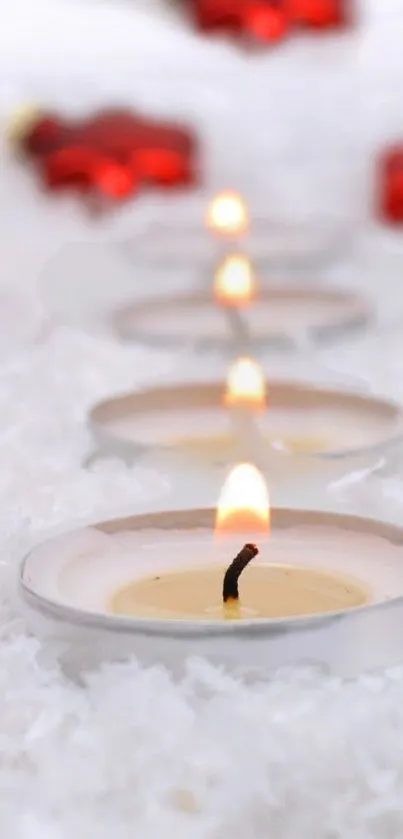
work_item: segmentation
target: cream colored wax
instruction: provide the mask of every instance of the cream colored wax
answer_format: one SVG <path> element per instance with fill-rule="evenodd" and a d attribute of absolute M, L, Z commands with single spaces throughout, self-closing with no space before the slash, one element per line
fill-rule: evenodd
<path fill-rule="evenodd" d="M 240 611 L 226 606 L 221 601 L 222 585 L 226 567 L 210 567 L 186 570 L 151 576 L 131 583 L 115 593 L 111 603 L 111 609 L 115 614 L 131 616 L 144 616 L 198 619 L 259 618 L 282 618 L 340 611 L 364 604 L 369 600 L 364 588 L 355 581 L 319 569 L 274 565 L 248 566 L 239 579 L 240 601 Z"/>
<path fill-rule="evenodd" d="M 197 436 L 172 439 L 168 444 L 179 446 L 184 455 L 189 457 L 195 462 L 206 463 L 206 461 L 214 463 L 231 463 L 238 459 L 243 449 L 243 441 L 237 439 L 233 433 L 222 433 L 204 437 Z M 280 437 L 275 434 L 262 435 L 262 441 L 266 445 L 268 453 L 272 449 L 286 452 L 290 454 L 311 454 L 317 452 L 325 452 L 331 448 L 332 442 L 324 435 L 306 435 L 296 436 L 284 434 Z"/>
<path fill-rule="evenodd" d="M 259 432 L 270 447 L 280 445 L 288 451 L 297 453 L 328 452 L 348 450 L 373 445 L 391 435 L 391 418 L 387 416 L 355 413 L 351 410 L 321 409 L 311 410 L 278 408 L 270 405 L 268 410 L 257 418 Z M 172 446 L 187 450 L 192 457 L 215 458 L 218 452 L 220 459 L 231 459 L 237 444 L 230 421 L 229 411 L 226 407 L 196 408 L 183 410 L 151 411 L 145 414 L 133 410 L 116 417 L 107 418 L 102 424 L 104 431 L 120 440 L 139 442 L 145 446 Z"/>

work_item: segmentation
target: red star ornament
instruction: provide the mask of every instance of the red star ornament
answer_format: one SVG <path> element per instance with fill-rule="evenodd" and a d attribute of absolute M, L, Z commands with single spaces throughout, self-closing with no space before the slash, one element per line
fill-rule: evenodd
<path fill-rule="evenodd" d="M 170 123 L 161 123 L 124 110 L 109 110 L 94 115 L 85 120 L 77 121 L 65 120 L 56 114 L 43 114 L 36 119 L 19 139 L 19 146 L 36 166 L 45 186 L 52 190 L 73 189 L 81 193 L 98 192 L 116 200 L 126 200 L 141 187 L 149 185 L 164 188 L 191 186 L 198 181 L 198 149 L 195 135 L 186 128 Z"/>

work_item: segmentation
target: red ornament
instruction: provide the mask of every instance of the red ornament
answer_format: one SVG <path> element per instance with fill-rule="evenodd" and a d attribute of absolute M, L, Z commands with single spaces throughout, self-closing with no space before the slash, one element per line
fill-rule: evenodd
<path fill-rule="evenodd" d="M 240 17 L 243 0 L 193 0 L 194 13 L 196 24 L 200 30 L 207 32 L 218 30 L 230 32 L 232 31 L 237 32 L 240 27 L 241 17 Z"/>
<path fill-rule="evenodd" d="M 378 213 L 384 221 L 394 224 L 398 224 L 403 222 L 403 145 L 397 145 L 389 149 L 380 160 L 378 174 L 377 207 Z"/>
<path fill-rule="evenodd" d="M 344 27 L 351 23 L 351 8 L 354 0 L 187 0 L 191 5 L 198 30 L 206 32 L 220 31 L 239 37 L 243 35 L 252 36 L 259 41 L 271 43 L 281 40 L 290 29 L 300 26 L 312 29 L 323 30 Z"/>
<path fill-rule="evenodd" d="M 98 188 L 100 192 L 109 198 L 118 200 L 127 198 L 134 194 L 137 190 L 138 180 L 134 169 L 129 166 L 105 160 L 101 158 L 94 162 L 93 169 L 93 182 Z"/>
<path fill-rule="evenodd" d="M 276 6 L 269 4 L 263 0 L 258 1 L 250 4 L 244 15 L 246 28 L 257 40 L 274 43 L 284 38 L 289 27 L 289 22 L 286 13 L 280 6 Z"/>
<path fill-rule="evenodd" d="M 343 27 L 347 26 L 350 22 L 351 5 L 354 0 L 286 0 L 287 10 L 293 22 L 309 28 L 321 30 Z"/>
<path fill-rule="evenodd" d="M 56 190 L 71 187 L 84 192 L 88 191 L 91 187 L 93 175 L 93 156 L 92 152 L 84 147 L 76 146 L 72 146 L 68 148 L 62 148 L 48 154 L 46 158 L 46 165 L 44 165 L 42 171 L 44 183 L 49 189 Z"/>
<path fill-rule="evenodd" d="M 273 43 L 283 38 L 288 28 L 288 19 L 283 7 L 283 0 L 193 0 L 194 13 L 197 26 L 201 31 L 208 32 L 219 31 L 240 37 L 244 36 L 264 42 Z"/>
<path fill-rule="evenodd" d="M 169 123 L 159 123 L 123 110 L 111 110 L 99 113 L 86 120 L 73 122 L 63 121 L 58 115 L 48 114 L 39 118 L 20 141 L 20 146 L 36 164 L 46 186 L 52 190 L 73 189 L 82 193 L 95 192 L 117 201 L 127 199 L 136 192 L 140 185 L 152 185 L 164 188 L 193 185 L 196 181 L 197 147 L 195 137 L 188 129 Z"/>
<path fill-rule="evenodd" d="M 145 181 L 157 182 L 166 187 L 173 187 L 181 183 L 185 185 L 190 182 L 191 176 L 188 165 L 184 156 L 174 149 L 166 149 L 164 150 L 152 148 L 140 150 L 136 155 L 138 165 Z"/>
<path fill-rule="evenodd" d="M 28 133 L 22 136 L 19 143 L 26 154 L 34 156 L 43 154 L 54 149 L 61 140 L 64 134 L 64 126 L 60 118 L 52 114 L 40 118 L 30 127 Z"/>

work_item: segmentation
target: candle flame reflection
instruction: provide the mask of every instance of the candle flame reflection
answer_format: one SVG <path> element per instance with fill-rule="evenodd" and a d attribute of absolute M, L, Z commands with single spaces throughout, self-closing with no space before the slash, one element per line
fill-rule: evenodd
<path fill-rule="evenodd" d="M 231 191 L 224 191 L 217 194 L 208 206 L 206 217 L 206 226 L 217 233 L 233 236 L 240 236 L 246 232 L 248 225 L 248 214 L 246 206 L 241 196 L 235 192 Z"/>
<path fill-rule="evenodd" d="M 217 507 L 215 533 L 216 539 L 229 534 L 268 533 L 270 528 L 270 506 L 268 489 L 264 477 L 256 467 L 249 463 L 241 463 L 234 467 L 227 478 L 222 489 Z"/>
<path fill-rule="evenodd" d="M 214 291 L 217 301 L 226 306 L 231 306 L 238 307 L 247 305 L 257 296 L 257 285 L 251 264 L 247 257 L 241 254 L 233 254 L 225 258 L 218 267 L 215 278 L 214 285 Z"/>
<path fill-rule="evenodd" d="M 228 407 L 239 406 L 249 407 L 255 412 L 264 411 L 266 407 L 266 383 L 263 371 L 259 364 L 250 358 L 242 357 L 237 360 L 230 369 L 227 379 L 227 385 L 224 402 Z"/>

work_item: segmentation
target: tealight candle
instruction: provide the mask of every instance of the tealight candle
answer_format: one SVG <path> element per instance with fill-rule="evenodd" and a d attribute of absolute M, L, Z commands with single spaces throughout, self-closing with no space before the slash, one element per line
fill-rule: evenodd
<path fill-rule="evenodd" d="M 253 269 L 246 256 L 233 252 L 219 265 L 215 278 L 214 295 L 208 290 L 176 293 L 166 297 L 157 297 L 126 304 L 114 312 L 111 319 L 113 326 L 122 338 L 176 346 L 191 345 L 233 353 L 233 343 L 228 328 L 228 320 L 234 310 L 241 314 L 244 327 L 256 347 L 269 345 L 283 348 L 300 346 L 302 339 L 316 342 L 338 336 L 345 331 L 364 326 L 370 321 L 372 315 L 371 306 L 355 292 L 304 285 L 272 285 L 260 288 L 257 297 L 257 284 Z"/>
<path fill-rule="evenodd" d="M 272 539 L 270 531 L 270 508 L 267 487 L 262 474 L 252 464 L 240 463 L 232 470 L 223 486 L 216 513 L 214 537 L 205 532 L 167 534 L 163 541 L 151 533 L 141 544 L 136 535 L 122 534 L 119 540 L 119 559 L 112 545 L 102 545 L 102 540 L 79 538 L 72 542 L 73 554 L 64 570 L 57 572 L 58 583 L 62 588 L 64 598 L 74 596 L 81 607 L 86 603 L 90 610 L 103 610 L 110 614 L 140 618 L 194 620 L 200 621 L 259 620 L 342 611 L 374 600 L 371 574 L 362 575 L 363 562 L 355 569 L 350 554 L 347 562 L 335 555 L 334 543 L 327 548 L 326 528 L 317 544 L 305 543 L 300 533 L 284 542 Z M 88 582 L 79 593 L 77 589 L 79 576 L 83 585 L 83 568 Z M 49 593 L 50 578 L 42 583 Z M 93 574 L 93 583 L 87 578 Z M 98 567 L 99 579 L 95 580 Z"/>
<path fill-rule="evenodd" d="M 298 382 L 271 380 L 269 410 L 256 410 L 256 406 L 265 404 L 260 372 L 249 359 L 231 369 L 228 382 L 200 382 L 146 390 L 116 397 L 99 404 L 90 412 L 92 429 L 101 453 L 123 457 L 131 463 L 138 456 L 163 468 L 165 459 L 170 466 L 197 474 L 199 485 L 202 476 L 222 476 L 222 471 L 245 455 L 263 466 L 260 456 L 260 440 L 264 449 L 264 460 L 277 491 L 280 484 L 296 486 L 299 481 L 306 488 L 306 473 L 331 480 L 352 469 L 361 469 L 373 465 L 391 449 L 395 452 L 403 437 L 403 414 L 400 406 L 394 402 L 353 392 L 332 390 Z M 250 413 L 256 429 L 249 430 Z"/>
<path fill-rule="evenodd" d="M 325 664 L 344 676 L 357 675 L 364 667 L 387 666 L 401 660 L 401 636 L 403 629 L 403 530 L 379 522 L 315 511 L 276 509 L 271 522 L 266 484 L 257 470 L 249 464 L 240 464 L 233 470 L 225 484 L 217 512 L 208 509 L 174 510 L 108 521 L 55 537 L 29 553 L 20 568 L 20 590 L 29 627 L 34 631 L 60 642 L 65 665 L 70 672 L 94 666 L 101 661 L 135 655 L 147 663 L 161 661 L 174 668 L 189 655 L 200 655 L 235 667 L 274 666 L 305 662 Z M 215 517 L 215 540 L 211 537 Z"/>

